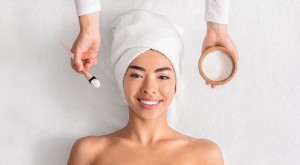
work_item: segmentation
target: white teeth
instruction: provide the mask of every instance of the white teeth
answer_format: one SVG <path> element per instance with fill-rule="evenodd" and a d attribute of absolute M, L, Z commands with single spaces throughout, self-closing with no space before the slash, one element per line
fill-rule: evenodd
<path fill-rule="evenodd" d="M 140 100 L 141 103 L 149 105 L 153 105 L 158 103 L 160 101 L 153 102 L 155 101 L 148 101 Z"/>

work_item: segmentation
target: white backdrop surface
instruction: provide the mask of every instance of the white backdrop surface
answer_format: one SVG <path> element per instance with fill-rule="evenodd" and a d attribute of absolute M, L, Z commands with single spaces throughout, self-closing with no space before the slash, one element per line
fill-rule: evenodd
<path fill-rule="evenodd" d="M 89 135 L 102 135 L 121 129 L 127 121 L 127 107 L 123 102 L 113 74 L 113 70 L 110 60 L 110 47 L 112 36 L 109 26 L 118 15 L 131 9 L 146 9 L 165 15 L 171 20 L 183 26 L 185 30 L 183 37 L 185 45 L 185 55 L 182 61 L 183 68 L 182 78 L 185 88 L 180 91 L 176 101 L 176 109 L 170 110 L 168 119 L 172 127 L 190 136 L 210 139 L 220 145 L 226 165 L 299 165 L 300 141 L 300 27 L 300 2 L 296 0 L 267 0 L 239 1 L 231 0 L 228 30 L 238 49 L 240 59 L 238 71 L 234 79 L 226 85 L 212 89 L 205 85 L 198 72 L 197 65 L 206 28 L 206 24 L 203 20 L 204 16 L 204 0 L 149 0 L 145 1 L 131 0 L 102 0 L 101 25 L 102 44 L 98 64 L 92 71 L 101 81 L 102 85 L 99 90 L 92 88 L 82 75 L 75 74 L 70 67 L 69 58 L 59 44 L 60 40 L 71 45 L 78 33 L 79 27 L 73 0 L 0 0 L 0 68 L 1 72 L 0 81 L 0 165 L 61 165 L 66 164 L 72 144 L 78 138 Z"/>

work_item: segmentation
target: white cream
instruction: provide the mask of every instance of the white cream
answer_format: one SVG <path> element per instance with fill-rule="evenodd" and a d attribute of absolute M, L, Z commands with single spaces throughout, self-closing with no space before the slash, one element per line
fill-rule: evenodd
<path fill-rule="evenodd" d="M 95 88 L 99 88 L 100 86 L 100 81 L 96 79 L 93 79 L 91 82 L 91 83 Z"/>
<path fill-rule="evenodd" d="M 207 78 L 208 78 L 214 81 L 220 81 L 224 80 L 230 76 L 233 69 L 233 62 L 232 62 L 230 57 L 226 54 L 221 51 L 213 51 L 209 53 L 208 53 L 204 59 L 202 63 L 202 69 Z"/>

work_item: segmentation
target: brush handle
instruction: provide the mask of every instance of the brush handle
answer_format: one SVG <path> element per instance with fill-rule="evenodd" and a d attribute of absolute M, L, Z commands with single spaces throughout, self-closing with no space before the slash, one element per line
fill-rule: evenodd
<path fill-rule="evenodd" d="M 90 80 L 93 76 L 94 77 L 92 74 L 84 69 L 80 72 L 84 74 L 84 76 L 88 79 L 86 80 Z"/>

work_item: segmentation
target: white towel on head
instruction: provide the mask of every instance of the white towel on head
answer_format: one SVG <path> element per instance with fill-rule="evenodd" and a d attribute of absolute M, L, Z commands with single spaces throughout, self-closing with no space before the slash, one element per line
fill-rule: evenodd
<path fill-rule="evenodd" d="M 124 102 L 127 103 L 124 97 L 123 83 L 124 77 L 128 67 L 133 60 L 141 54 L 151 49 L 155 50 L 166 56 L 172 64 L 175 71 L 176 79 L 176 89 L 178 89 L 180 82 L 180 59 L 183 53 L 183 44 L 182 40 L 180 36 L 183 32 L 183 28 L 178 25 L 174 25 L 168 21 L 166 17 L 144 10 L 133 10 L 124 14 L 115 20 L 111 27 L 113 31 L 112 54 L 111 61 L 114 66 L 115 70 L 115 74 L 118 85 L 122 92 L 123 96 Z"/>

